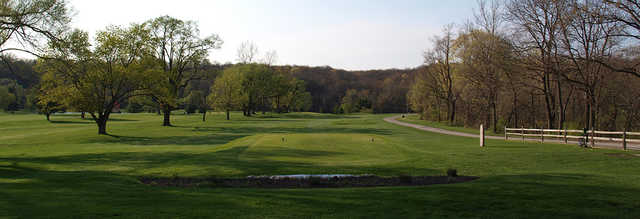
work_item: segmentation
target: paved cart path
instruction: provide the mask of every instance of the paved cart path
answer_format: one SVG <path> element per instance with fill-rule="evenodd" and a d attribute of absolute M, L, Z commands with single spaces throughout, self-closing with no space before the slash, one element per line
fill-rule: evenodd
<path fill-rule="evenodd" d="M 447 130 L 421 125 L 404 122 L 396 120 L 402 115 L 395 115 L 397 116 L 388 117 L 383 120 L 385 121 L 394 124 L 402 126 L 409 127 L 425 131 L 449 135 L 459 136 L 466 137 L 479 138 L 479 134 L 472 134 L 454 131 Z M 596 147 L 599 148 L 618 149 L 622 149 L 622 144 L 620 143 L 600 142 L 596 142 Z M 494 136 L 485 135 L 485 139 L 504 140 L 504 137 Z M 640 145 L 627 144 L 628 149 L 636 150 L 640 150 Z M 565 143 L 561 140 L 545 139 L 545 142 L 556 143 Z M 540 141 L 540 139 L 526 138 L 525 137 L 525 141 Z M 522 140 L 522 137 L 510 137 L 510 140 Z M 568 144 L 578 145 L 579 144 L 575 141 L 569 141 Z"/>

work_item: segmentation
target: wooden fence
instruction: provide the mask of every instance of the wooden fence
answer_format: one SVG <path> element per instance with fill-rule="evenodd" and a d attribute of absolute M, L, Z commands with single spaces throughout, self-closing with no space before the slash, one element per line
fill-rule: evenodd
<path fill-rule="evenodd" d="M 510 128 L 505 127 L 505 140 L 508 140 L 510 136 L 520 136 L 524 142 L 526 137 L 533 138 L 539 138 L 541 142 L 545 142 L 545 138 L 552 139 L 558 139 L 564 141 L 565 144 L 568 143 L 569 139 L 573 139 L 577 140 L 584 139 L 593 146 L 595 146 L 596 141 L 617 142 L 621 143 L 624 150 L 627 150 L 627 143 L 640 143 L 640 139 L 628 138 L 631 136 L 640 136 L 640 132 L 626 132 L 606 131 L 588 130 L 585 137 L 583 130 L 575 130 L 543 129 Z M 611 137 L 613 136 L 619 136 L 619 138 Z"/>

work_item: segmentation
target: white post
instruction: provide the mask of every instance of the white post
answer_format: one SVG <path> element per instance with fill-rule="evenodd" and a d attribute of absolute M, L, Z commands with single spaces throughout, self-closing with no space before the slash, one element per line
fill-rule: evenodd
<path fill-rule="evenodd" d="M 507 128 L 505 125 L 504 130 L 504 134 L 505 140 L 508 140 L 507 132 Z"/>
<path fill-rule="evenodd" d="M 484 140 L 485 136 L 483 126 L 481 123 L 480 128 L 480 146 L 483 147 L 485 146 Z"/>
<path fill-rule="evenodd" d="M 591 132 L 592 133 L 591 140 L 592 140 L 591 143 L 592 148 L 595 147 L 595 138 L 594 140 L 595 136 L 595 129 L 592 129 Z"/>

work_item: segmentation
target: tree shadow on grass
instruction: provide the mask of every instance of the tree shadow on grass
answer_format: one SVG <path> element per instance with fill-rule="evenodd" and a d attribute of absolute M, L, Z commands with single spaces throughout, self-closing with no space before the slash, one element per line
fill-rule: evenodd
<path fill-rule="evenodd" d="M 172 136 L 152 137 L 130 136 L 110 135 L 112 138 L 107 139 L 103 138 L 96 138 L 88 140 L 86 143 L 109 143 L 122 144 L 146 146 L 153 145 L 220 145 L 225 144 L 234 140 L 248 136 L 243 134 L 209 134 L 211 135 L 187 136 Z"/>
<path fill-rule="evenodd" d="M 95 121 L 91 118 L 87 118 L 83 119 L 79 118 L 78 119 L 66 120 L 57 120 L 53 119 L 50 121 L 48 122 L 55 124 L 95 124 Z M 129 119 L 111 118 L 110 117 L 109 122 L 127 122 L 138 121 L 140 120 Z"/>
<path fill-rule="evenodd" d="M 263 114 L 257 114 L 251 117 L 243 117 L 246 119 L 254 118 L 259 119 L 314 119 L 340 119 L 357 118 L 361 118 L 358 116 L 353 115 L 337 114 L 327 114 L 305 113 L 283 113 L 279 114 L 275 113 L 274 113 L 269 114 L 261 115 Z"/>
<path fill-rule="evenodd" d="M 405 171 L 403 167 L 391 167 L 383 165 L 359 165 L 361 164 L 328 166 L 298 158 L 325 158 L 329 160 L 345 154 L 340 152 L 282 148 L 277 148 L 273 150 L 266 150 L 248 151 L 249 147 L 239 146 L 212 152 L 151 152 L 117 152 L 82 154 L 44 157 L 0 157 L 0 162 L 9 163 L 13 166 L 49 166 L 53 165 L 62 168 L 66 165 L 70 168 L 91 169 L 95 167 L 110 169 L 110 166 L 117 166 L 119 170 L 115 172 L 127 175 L 139 175 L 146 170 L 153 170 L 157 172 L 164 172 L 163 176 L 179 175 L 182 167 L 188 169 L 183 171 L 197 170 L 212 173 L 201 176 L 208 177 L 234 170 L 232 176 L 244 177 L 250 175 L 293 174 L 329 174 L 333 173 L 348 174 L 366 174 L 370 173 L 381 174 L 391 174 Z M 439 171 L 424 168 L 414 170 L 423 173 L 434 173 Z M 0 168 L 0 175 L 7 175 L 2 173 Z"/>
<path fill-rule="evenodd" d="M 124 122 L 139 121 L 139 120 L 134 119 L 130 119 L 114 118 L 109 118 L 109 121 L 112 122 Z M 88 120 L 92 120 L 94 119 L 90 119 Z"/>
<path fill-rule="evenodd" d="M 203 132 L 226 133 L 251 134 L 271 134 L 276 133 L 293 134 L 300 133 L 304 134 L 321 133 L 331 133 L 354 134 L 364 134 L 387 135 L 391 135 L 392 131 L 389 129 L 359 128 L 340 128 L 336 127 L 332 128 L 306 128 L 308 127 L 302 128 L 280 127 L 275 128 L 263 127 L 197 127 L 193 127 L 193 132 Z"/>
<path fill-rule="evenodd" d="M 384 135 L 392 135 L 391 130 L 385 129 L 369 129 L 347 128 L 288 128 L 280 127 L 276 128 L 258 127 L 193 127 L 191 131 L 199 133 L 195 136 L 136 136 L 108 135 L 113 138 L 92 138 L 83 143 L 106 143 L 123 144 L 147 146 L 152 145 L 222 145 L 237 139 L 257 134 L 303 134 L 324 133 L 347 134 L 361 134 Z"/>
<path fill-rule="evenodd" d="M 242 117 L 236 116 L 234 121 L 287 121 L 291 120 L 320 119 L 354 119 L 361 118 L 361 116 L 354 115 L 336 114 L 326 114 L 304 113 L 284 113 L 280 114 L 274 113 L 266 114 L 264 115 L 259 113 L 254 115 L 250 117 L 240 116 Z"/>
<path fill-rule="evenodd" d="M 81 120 L 82 121 L 71 120 L 73 121 L 67 120 L 51 120 L 50 123 L 55 124 L 91 124 L 96 122 L 91 121 L 87 121 Z"/>

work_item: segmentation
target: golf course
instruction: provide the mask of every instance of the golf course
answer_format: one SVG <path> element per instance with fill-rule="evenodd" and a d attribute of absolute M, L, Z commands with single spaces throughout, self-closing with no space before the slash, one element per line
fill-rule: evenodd
<path fill-rule="evenodd" d="M 41 114 L 0 114 L 0 218 L 186 218 L 211 217 L 234 218 L 351 218 L 484 217 L 583 218 L 587 217 L 640 218 L 640 152 L 630 151 L 580 148 L 574 145 L 527 143 L 514 141 L 488 140 L 484 148 L 478 147 L 478 139 L 437 134 L 391 124 L 382 120 L 397 114 L 359 114 L 343 115 L 308 113 L 269 114 L 244 117 L 240 112 L 231 114 L 231 121 L 221 113 L 209 113 L 204 123 L 200 115 L 183 115 L 176 110 L 171 127 L 161 127 L 162 116 L 154 114 L 113 114 L 108 127 L 109 135 L 97 135 L 95 122 L 76 115 L 56 114 L 49 123 Z M 456 169 L 459 175 L 480 177 L 465 183 L 417 186 L 270 189 L 260 188 L 178 187 L 148 185 L 140 182 L 140 177 L 239 178 L 250 176 L 298 174 L 371 174 L 384 177 L 403 176 L 444 176 L 448 169 Z"/>

